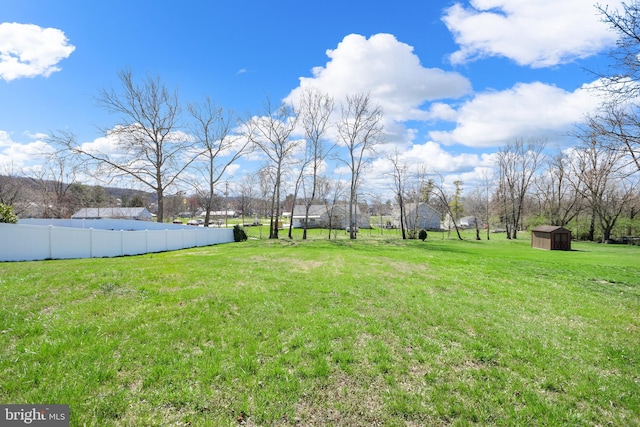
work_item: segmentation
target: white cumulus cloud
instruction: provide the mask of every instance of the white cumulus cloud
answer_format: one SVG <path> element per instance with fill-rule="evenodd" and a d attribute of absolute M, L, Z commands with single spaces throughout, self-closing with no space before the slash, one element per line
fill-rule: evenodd
<path fill-rule="evenodd" d="M 75 46 L 71 45 L 65 35 L 61 30 L 53 28 L 43 28 L 32 24 L 10 23 L 0 23 L 0 79 L 7 81 L 23 78 L 29 78 L 39 76 L 47 77 L 60 70 L 58 63 L 70 55 L 75 50 Z"/>
<path fill-rule="evenodd" d="M 42 161 L 43 156 L 49 154 L 53 151 L 52 147 L 48 144 L 40 139 L 34 139 L 25 143 L 14 141 L 8 132 L 0 130 L 0 170 L 9 170 L 14 169 L 18 170 L 32 166 L 34 162 Z"/>
<path fill-rule="evenodd" d="M 426 68 L 421 65 L 419 57 L 413 52 L 413 47 L 397 40 L 394 35 L 382 33 L 367 38 L 357 34 L 347 35 L 334 50 L 327 50 L 328 61 L 325 66 L 315 67 L 312 71 L 313 77 L 301 77 L 299 87 L 293 90 L 284 101 L 296 104 L 303 89 L 309 86 L 330 94 L 338 101 L 344 99 L 346 95 L 360 92 L 369 93 L 373 102 L 381 105 L 387 119 L 399 121 L 426 119 L 428 113 L 420 108 L 425 102 L 440 99 L 457 98 L 470 92 L 471 85 L 467 78 L 458 73 L 435 68 Z"/>
<path fill-rule="evenodd" d="M 580 0 L 471 0 L 469 8 L 457 3 L 446 10 L 443 20 L 452 33 L 460 49 L 451 55 L 451 62 L 456 63 L 463 63 L 484 57 L 497 56 L 509 58 L 518 64 L 540 68 L 553 66 L 594 55 L 615 42 L 616 36 L 601 19 L 592 1 Z M 614 8 L 621 4 L 621 0 L 611 0 L 605 3 Z"/>
<path fill-rule="evenodd" d="M 406 185 L 410 186 L 415 184 L 418 175 L 425 173 L 436 176 L 432 174 L 441 174 L 446 177 L 449 184 L 456 179 L 464 179 L 477 184 L 480 172 L 488 169 L 492 165 L 489 156 L 463 152 L 455 153 L 449 152 L 436 142 L 429 141 L 422 144 L 415 144 L 405 151 L 398 154 L 398 165 L 408 167 L 408 172 Z M 377 157 L 373 162 L 363 173 L 363 181 L 366 185 L 365 191 L 383 194 L 389 193 L 387 197 L 392 197 L 391 192 L 394 183 L 391 178 L 394 174 L 394 167 L 391 159 L 395 156 L 394 155 Z M 342 169 L 344 176 L 348 176 L 348 169 Z M 456 177 L 450 180 L 449 176 Z"/>
<path fill-rule="evenodd" d="M 595 111 L 601 101 L 590 88 L 593 85 L 585 85 L 571 93 L 558 87 L 538 82 L 532 83 L 519 83 L 506 91 L 492 91 L 477 94 L 474 98 L 465 103 L 458 109 L 455 129 L 450 131 L 433 131 L 429 134 L 433 140 L 443 144 L 460 144 L 473 147 L 495 147 L 514 142 L 516 138 L 546 137 L 550 140 L 565 137 L 575 124 L 584 120 L 586 114 Z"/>

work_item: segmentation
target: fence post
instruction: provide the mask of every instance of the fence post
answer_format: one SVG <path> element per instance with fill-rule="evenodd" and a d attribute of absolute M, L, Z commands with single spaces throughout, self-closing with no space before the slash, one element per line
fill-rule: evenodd
<path fill-rule="evenodd" d="M 52 236 L 53 225 L 49 225 L 48 231 L 49 255 L 49 259 L 53 259 L 52 250 L 53 241 Z"/>

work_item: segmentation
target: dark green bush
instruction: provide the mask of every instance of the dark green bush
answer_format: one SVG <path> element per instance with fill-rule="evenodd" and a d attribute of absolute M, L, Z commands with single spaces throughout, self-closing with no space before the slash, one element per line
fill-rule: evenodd
<path fill-rule="evenodd" d="M 234 241 L 237 242 L 246 241 L 247 239 L 247 235 L 243 228 L 239 225 L 235 225 L 233 229 Z"/>
<path fill-rule="evenodd" d="M 425 229 L 421 229 L 419 232 L 418 237 L 420 240 L 425 241 L 427 238 L 427 231 Z"/>

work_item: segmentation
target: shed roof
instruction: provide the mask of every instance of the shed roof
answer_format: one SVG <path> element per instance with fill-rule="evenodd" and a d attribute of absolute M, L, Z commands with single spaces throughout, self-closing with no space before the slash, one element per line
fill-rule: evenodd
<path fill-rule="evenodd" d="M 563 231 L 570 232 L 570 230 L 568 230 L 560 226 L 538 226 L 531 231 L 544 232 L 545 232 L 549 233 L 557 231 Z"/>

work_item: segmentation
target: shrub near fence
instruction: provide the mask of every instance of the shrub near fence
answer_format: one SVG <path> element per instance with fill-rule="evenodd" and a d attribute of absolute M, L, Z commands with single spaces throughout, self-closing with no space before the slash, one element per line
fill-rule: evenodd
<path fill-rule="evenodd" d="M 232 229 L 176 226 L 136 221 L 119 221 L 112 220 L 102 223 L 97 220 L 83 223 L 92 227 L 80 228 L 69 222 L 62 226 L 56 225 L 33 225 L 35 221 L 29 221 L 25 224 L 0 224 L 0 261 L 19 261 L 78 258 L 110 257 L 176 250 L 185 248 L 233 242 L 234 238 Z"/>

